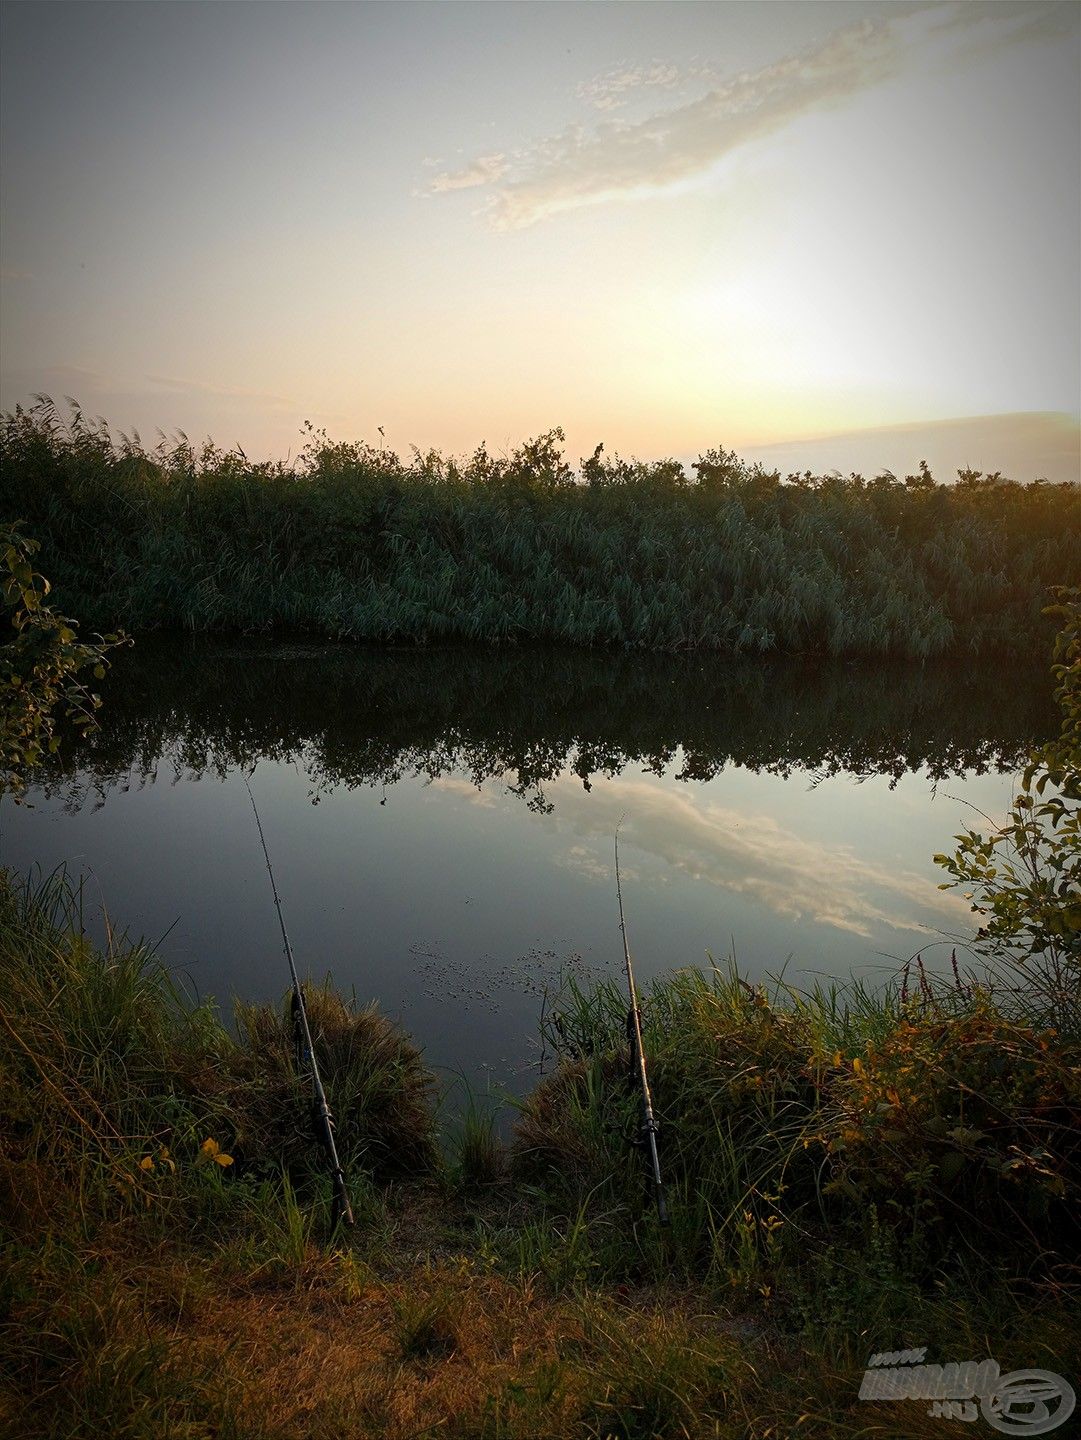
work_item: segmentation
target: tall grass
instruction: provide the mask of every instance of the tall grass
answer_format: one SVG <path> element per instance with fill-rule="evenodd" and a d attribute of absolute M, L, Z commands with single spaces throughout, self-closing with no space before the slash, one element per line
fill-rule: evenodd
<path fill-rule="evenodd" d="M 293 1068 L 286 1022 L 268 1007 L 242 1007 L 236 1036 L 227 1029 L 213 1005 L 189 999 L 149 947 L 115 935 L 102 953 L 82 933 L 81 891 L 61 873 L 20 882 L 0 870 L 0 1110 L 4 1139 L 0 1149 L 0 1192 L 15 1229 L 33 1230 L 57 1204 L 81 1215 L 121 1214 L 135 1207 L 166 1218 L 177 1208 L 228 1228 L 231 1214 L 261 1192 L 288 1227 L 293 1184 L 318 1203 L 326 1169 L 311 1140 L 308 1089 Z M 340 1148 L 359 1179 L 429 1173 L 437 1160 L 429 1095 L 434 1085 L 413 1044 L 373 1009 L 354 1011 L 331 992 L 315 991 L 310 999 L 313 1034 L 337 1117 Z"/>
<path fill-rule="evenodd" d="M 624 1033 L 625 997 L 614 984 L 584 992 L 572 983 L 547 1015 L 548 1039 L 566 1060 L 528 1099 L 519 1120 L 514 1157 L 516 1174 L 542 1189 L 551 1205 L 572 1215 L 587 1191 L 614 1233 L 637 1235 L 638 1266 L 651 1274 L 658 1261 L 720 1276 L 767 1277 L 799 1250 L 847 1235 L 854 1254 L 879 1253 L 884 1245 L 903 1252 L 912 1269 L 991 1254 L 1031 1275 L 1076 1251 L 1081 1237 L 1081 1038 L 1031 1024 L 1012 994 L 1008 1009 L 979 986 L 932 981 L 905 998 L 899 986 L 872 992 L 859 983 L 804 995 L 780 986 L 772 995 L 730 973 L 686 970 L 656 981 L 645 1014 L 652 1091 L 661 1124 L 662 1166 L 672 1186 L 673 1230 L 667 1238 L 651 1222 L 645 1160 L 626 1143 L 637 1132 L 639 1106 Z"/>
<path fill-rule="evenodd" d="M 75 404 L 67 422 L 45 398 L 4 418 L 0 432 L 0 485 L 4 512 L 23 518 L 63 604 L 92 626 L 250 631 L 286 630 L 386 643 L 551 641 L 564 644 L 759 654 L 771 651 L 918 658 L 967 652 L 1023 654 L 1050 633 L 1041 611 L 1049 586 L 1081 571 L 1081 494 L 1076 487 L 963 476 L 956 486 L 935 485 L 925 473 L 905 479 L 768 474 L 719 449 L 700 456 L 690 479 L 679 464 L 586 460 L 577 476 L 563 458 L 559 430 L 498 458 L 481 448 L 466 460 L 416 452 L 406 464 L 390 451 L 333 442 L 315 431 L 295 463 L 255 463 L 207 443 L 198 451 L 183 436 L 147 452 L 136 435 L 115 441 L 103 421 L 89 422 Z"/>

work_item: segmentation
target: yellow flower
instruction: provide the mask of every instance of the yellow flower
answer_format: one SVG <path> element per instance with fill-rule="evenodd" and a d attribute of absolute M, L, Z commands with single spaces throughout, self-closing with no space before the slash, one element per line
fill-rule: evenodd
<path fill-rule="evenodd" d="M 863 1070 L 863 1066 L 861 1060 L 857 1057 L 852 1060 L 853 1071 L 857 1076 L 862 1074 Z"/>
<path fill-rule="evenodd" d="M 223 1168 L 232 1165 L 234 1161 L 232 1156 L 222 1152 L 216 1140 L 208 1137 L 201 1146 L 201 1153 Z"/>
<path fill-rule="evenodd" d="M 139 1163 L 139 1168 L 143 1171 L 150 1171 L 154 1169 L 154 1162 L 151 1156 L 145 1156 Z"/>

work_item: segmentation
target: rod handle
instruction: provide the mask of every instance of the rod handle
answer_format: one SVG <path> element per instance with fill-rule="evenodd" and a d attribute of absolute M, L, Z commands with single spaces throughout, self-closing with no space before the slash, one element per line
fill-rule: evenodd
<path fill-rule="evenodd" d="M 658 1218 L 661 1226 L 668 1227 L 670 1223 L 670 1218 L 667 1204 L 665 1188 L 663 1181 L 654 1180 L 654 1194 Z"/>

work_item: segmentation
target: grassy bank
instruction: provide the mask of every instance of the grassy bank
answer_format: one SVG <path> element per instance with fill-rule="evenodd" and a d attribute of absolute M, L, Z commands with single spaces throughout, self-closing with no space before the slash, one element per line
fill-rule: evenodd
<path fill-rule="evenodd" d="M 566 992 L 549 1010 L 549 1036 L 563 1060 L 523 1107 L 512 1146 L 499 1148 L 483 1115 L 446 1118 L 438 1135 L 432 1080 L 411 1043 L 373 1011 L 355 1013 L 330 993 L 312 994 L 312 1013 L 359 1217 L 355 1233 L 328 1237 L 329 1196 L 281 1015 L 268 1008 L 241 1009 L 235 1029 L 179 992 L 148 950 L 119 938 L 102 954 L 81 936 L 80 897 L 57 879 L 32 886 L 0 879 L 0 1210 L 4 1223 L 0 1425 L 30 1437 L 116 1436 L 251 1437 L 624 1437 L 939 1436 L 922 1403 L 859 1402 L 859 1383 L 870 1352 L 926 1345 L 933 1360 L 996 1357 L 1004 1369 L 1033 1365 L 1071 1373 L 1081 1190 L 1081 1041 L 1015 995 L 998 999 L 961 977 L 947 987 L 915 974 L 907 991 L 769 995 L 731 976 L 680 972 L 657 984 L 645 1008 L 674 1224 L 662 1231 L 648 1208 L 641 1159 L 625 1142 L 637 1121 L 617 991 Z"/>
<path fill-rule="evenodd" d="M 955 486 L 938 485 L 924 472 L 906 479 L 782 476 L 746 465 L 722 449 L 701 456 L 689 477 L 677 462 L 609 462 L 599 453 L 572 472 L 555 431 L 500 459 L 481 448 L 467 460 L 417 454 L 409 461 L 362 444 L 336 444 L 313 432 L 296 463 L 254 464 L 239 452 L 163 441 L 152 453 L 74 411 L 68 423 L 45 401 L 4 418 L 0 433 L 2 506 L 42 542 L 41 563 L 55 583 L 59 603 L 95 628 L 290 631 L 374 642 L 526 641 L 757 654 L 770 652 L 923 658 L 951 654 L 1021 654 L 1042 648 L 1052 631 L 1041 613 L 1049 586 L 1081 571 L 1081 492 L 1070 486 L 1019 485 L 968 475 Z"/>

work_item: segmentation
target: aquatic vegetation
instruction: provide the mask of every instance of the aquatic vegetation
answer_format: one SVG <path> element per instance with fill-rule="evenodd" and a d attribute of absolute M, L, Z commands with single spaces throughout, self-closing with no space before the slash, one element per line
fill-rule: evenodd
<path fill-rule="evenodd" d="M 1081 494 L 1075 486 L 1012 483 L 967 474 L 948 487 L 929 477 L 779 476 L 716 449 L 700 457 L 690 478 L 678 463 L 606 460 L 600 448 L 576 476 L 562 454 L 562 433 L 555 429 L 500 458 L 481 447 L 467 459 L 415 453 L 407 463 L 389 450 L 333 442 L 314 429 L 296 462 L 256 463 L 207 443 L 198 450 L 183 436 L 147 451 L 135 435 L 114 440 L 104 422 L 89 422 L 76 405 L 68 422 L 46 398 L 4 417 L 0 430 L 0 485 L 6 504 L 39 540 L 63 602 L 94 625 L 243 632 L 288 631 L 381 643 L 534 642 L 760 655 L 769 652 L 926 658 L 946 654 L 1023 654 L 1050 633 L 1042 611 L 1049 586 L 1081 572 Z"/>

